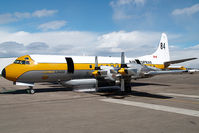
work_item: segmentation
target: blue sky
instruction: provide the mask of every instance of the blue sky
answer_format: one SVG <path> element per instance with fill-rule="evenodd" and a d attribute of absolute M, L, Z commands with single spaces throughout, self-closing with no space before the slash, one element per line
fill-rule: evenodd
<path fill-rule="evenodd" d="M 6 26 L 12 28 L 17 31 L 22 30 L 30 32 L 37 32 L 40 30 L 36 27 L 43 23 L 56 20 L 63 20 L 67 22 L 67 24 L 58 30 L 76 30 L 80 31 L 105 32 L 109 32 L 121 30 L 131 31 L 133 30 L 169 32 L 182 33 L 193 32 L 197 33 L 199 29 L 197 25 L 199 21 L 199 15 L 198 11 L 190 15 L 185 14 L 179 15 L 172 15 L 172 12 L 177 9 L 182 9 L 190 7 L 194 5 L 199 4 L 198 0 L 174 0 L 176 1 L 170 0 L 116 0 L 72 0 L 58 0 L 54 1 L 44 0 L 19 0 L 15 1 L 11 0 L 1 0 L 0 14 L 13 14 L 17 12 L 22 13 L 32 13 L 39 10 L 54 10 L 57 12 L 47 17 L 36 18 L 34 17 L 20 19 L 9 23 L 5 23 L 0 27 Z M 122 18 L 122 14 L 120 18 L 119 17 L 118 12 L 123 13 L 123 16 L 128 16 Z M 127 1 L 122 4 L 118 4 L 120 1 Z"/>
<path fill-rule="evenodd" d="M 109 55 L 116 56 L 121 51 L 125 51 L 128 56 L 140 56 L 145 54 L 149 54 L 155 50 L 158 44 L 162 32 L 165 32 L 168 36 L 170 49 L 172 58 L 185 58 L 188 56 L 195 56 L 199 57 L 199 29 L 199 0 L 55 0 L 1 0 L 0 17 L 0 57 L 19 56 L 26 54 L 47 54 L 98 55 Z M 16 52 L 15 49 L 22 49 Z"/>
<path fill-rule="evenodd" d="M 66 26 L 59 29 L 60 30 L 77 30 L 84 31 L 105 32 L 115 30 L 112 19 L 112 10 L 109 4 L 111 2 L 107 0 L 84 0 L 86 1 L 78 0 L 73 0 L 75 1 L 67 0 L 58 0 L 54 1 L 42 0 L 43 1 L 37 0 L 24 0 L 14 1 L 10 0 L 6 0 L 0 3 L 5 6 L 1 6 L 0 11 L 1 14 L 10 13 L 12 13 L 11 14 L 16 12 L 25 13 L 25 12 L 32 13 L 35 11 L 44 9 L 49 10 L 56 10 L 57 12 L 53 15 L 49 17 L 44 17 L 40 19 L 32 17 L 32 18 L 20 20 L 15 23 L 4 24 L 6 25 L 4 26 L 12 26 L 13 28 L 17 28 L 17 30 L 25 30 L 29 32 L 36 32 L 38 31 L 37 27 L 38 25 L 49 21 L 58 20 L 63 20 L 67 21 L 67 25 Z M 28 27 L 21 26 L 24 25 L 22 24 L 29 25 Z"/>

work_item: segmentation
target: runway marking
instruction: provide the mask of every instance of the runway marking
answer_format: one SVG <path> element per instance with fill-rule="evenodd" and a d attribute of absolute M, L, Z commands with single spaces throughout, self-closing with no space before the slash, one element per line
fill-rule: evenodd
<path fill-rule="evenodd" d="M 144 108 L 151 109 L 155 110 L 168 112 L 180 114 L 191 116 L 199 117 L 199 111 L 195 110 L 193 110 L 181 108 L 172 107 L 168 106 L 153 104 L 138 102 L 124 100 L 116 99 L 100 99 L 100 101 L 108 102 L 110 103 L 114 103 L 126 105 L 139 107 Z"/>
<path fill-rule="evenodd" d="M 157 93 L 161 95 L 174 96 L 185 97 L 190 98 L 194 98 L 199 99 L 199 96 L 195 95 L 187 95 L 183 94 L 169 93 Z"/>

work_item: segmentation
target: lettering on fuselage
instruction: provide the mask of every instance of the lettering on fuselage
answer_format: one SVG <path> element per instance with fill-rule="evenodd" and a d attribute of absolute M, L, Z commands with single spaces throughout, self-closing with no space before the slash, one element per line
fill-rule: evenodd
<path fill-rule="evenodd" d="M 54 70 L 50 71 L 45 71 L 41 73 L 48 74 L 52 74 L 65 73 L 65 70 Z"/>
<path fill-rule="evenodd" d="M 140 61 L 141 64 L 152 64 L 152 62 L 150 61 Z M 129 63 L 136 63 L 136 61 L 134 60 L 129 60 Z"/>

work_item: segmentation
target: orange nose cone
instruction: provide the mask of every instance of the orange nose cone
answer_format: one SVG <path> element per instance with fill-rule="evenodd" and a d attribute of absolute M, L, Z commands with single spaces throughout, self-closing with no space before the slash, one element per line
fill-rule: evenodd
<path fill-rule="evenodd" d="M 15 68 L 13 64 L 10 65 L 3 69 L 5 70 L 4 74 L 4 78 L 8 79 L 6 80 L 16 81 L 19 74 L 19 72 L 16 67 Z M 2 72 L 3 74 L 3 71 Z"/>

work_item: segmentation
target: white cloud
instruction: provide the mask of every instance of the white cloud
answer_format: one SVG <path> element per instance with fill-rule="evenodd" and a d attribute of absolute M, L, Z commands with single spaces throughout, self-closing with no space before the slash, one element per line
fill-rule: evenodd
<path fill-rule="evenodd" d="M 132 16 L 127 14 L 122 10 L 115 10 L 113 15 L 113 19 L 117 20 L 121 20 L 128 19 L 132 18 Z"/>
<path fill-rule="evenodd" d="M 57 10 L 48 10 L 44 9 L 42 10 L 38 10 L 32 13 L 32 16 L 37 17 L 42 17 L 51 16 L 58 12 Z"/>
<path fill-rule="evenodd" d="M 7 14 L 0 14 L 0 24 L 4 24 L 17 21 L 17 18 L 15 17 L 13 17 L 13 15 L 9 13 L 5 13 Z"/>
<path fill-rule="evenodd" d="M 132 13 L 131 15 L 131 10 L 134 9 L 134 6 L 139 6 L 139 7 L 144 5 L 145 4 L 145 0 L 119 0 L 115 1 L 112 1 L 111 0 L 110 5 L 113 9 L 113 19 L 118 20 L 120 20 L 129 19 L 133 17 Z"/>
<path fill-rule="evenodd" d="M 0 24 L 6 24 L 11 22 L 15 22 L 20 20 L 22 19 L 26 19 L 34 17 L 38 17 L 39 18 L 44 17 L 51 16 L 58 12 L 57 10 L 50 10 L 42 9 L 44 10 L 39 10 L 32 12 L 34 13 L 26 12 L 22 12 L 8 13 L 0 14 Z"/>
<path fill-rule="evenodd" d="M 48 32 L 44 32 L 32 33 L 21 31 L 12 33 L 0 31 L 0 37 L 1 35 L 0 43 L 6 42 L 10 42 L 10 41 L 24 44 L 26 46 L 34 42 L 41 42 L 45 43 L 51 47 L 54 47 L 60 45 L 66 45 L 81 46 L 79 45 L 85 46 L 94 44 L 94 41 L 95 43 L 97 37 L 96 33 L 87 32 L 71 31 L 64 31 Z"/>
<path fill-rule="evenodd" d="M 31 13 L 25 12 L 23 13 L 19 12 L 15 12 L 14 14 L 14 18 L 15 17 L 19 19 L 26 18 L 30 18 L 31 17 Z"/>
<path fill-rule="evenodd" d="M 62 21 L 64 20 L 60 21 L 53 21 L 42 24 L 38 26 L 38 29 L 45 30 L 43 31 L 51 30 L 55 30 L 59 29 L 64 26 L 66 25 L 66 21 Z"/>
<path fill-rule="evenodd" d="M 138 5 L 146 3 L 145 2 L 145 0 L 118 0 L 116 1 L 111 1 L 110 4 L 112 7 L 115 6 L 121 6 L 134 4 Z"/>
<path fill-rule="evenodd" d="M 199 4 L 197 4 L 193 5 L 193 6 L 181 9 L 175 9 L 172 13 L 172 15 L 191 15 L 195 13 L 199 12 Z"/>
<path fill-rule="evenodd" d="M 139 48 L 145 45 L 147 45 L 149 47 L 153 47 L 155 42 L 160 39 L 160 33 L 150 32 L 144 32 L 134 31 L 130 32 L 121 31 L 117 32 L 114 32 L 102 35 L 99 37 L 98 38 L 98 43 L 99 43 L 98 47 L 101 48 L 105 48 L 114 49 L 119 47 L 120 48 L 123 50 L 129 51 L 130 50 Z"/>

